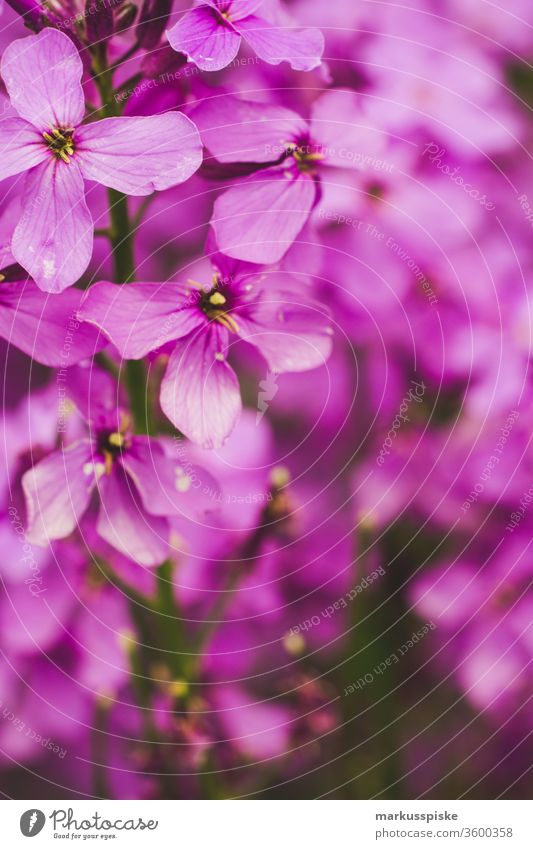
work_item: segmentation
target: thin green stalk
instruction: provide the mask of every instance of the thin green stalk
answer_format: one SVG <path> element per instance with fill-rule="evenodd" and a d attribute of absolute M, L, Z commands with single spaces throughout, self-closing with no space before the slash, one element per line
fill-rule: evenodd
<path fill-rule="evenodd" d="M 110 374 L 117 379 L 120 379 L 120 370 L 116 363 L 104 352 L 98 352 L 94 357 L 94 359 L 102 369 L 106 371 Z"/>
<path fill-rule="evenodd" d="M 170 653 L 166 655 L 174 679 L 180 680 L 184 679 L 184 656 L 180 649 L 183 644 L 183 628 L 173 591 L 173 560 L 167 559 L 157 568 L 157 593 L 156 604 L 159 615 L 159 629 L 162 641 L 165 643 L 164 648 Z"/>
<path fill-rule="evenodd" d="M 96 701 L 94 712 L 93 726 L 90 739 L 91 745 L 93 788 L 95 798 L 108 799 L 112 798 L 107 779 L 107 773 L 106 760 L 107 756 L 106 733 L 107 716 L 109 705 L 105 697 L 99 697 Z"/>
<path fill-rule="evenodd" d="M 367 744 L 363 750 L 357 749 L 357 759 L 354 764 L 353 755 L 348 756 L 348 768 L 353 774 L 367 758 L 375 765 L 362 776 L 353 779 L 350 785 L 350 793 L 356 798 L 363 798 L 365 793 L 374 794 L 389 786 L 395 787 L 391 798 L 402 798 L 402 761 L 398 752 L 400 741 L 398 725 L 394 719 L 394 692 L 398 683 L 398 672 L 393 664 L 382 674 L 375 674 L 376 668 L 394 654 L 400 644 L 397 627 L 385 627 L 390 620 L 397 620 L 397 613 L 388 579 L 391 570 L 387 566 L 385 574 L 370 588 L 365 589 L 351 604 L 350 618 L 352 627 L 347 660 L 341 665 L 346 685 L 361 681 L 369 673 L 372 677 L 372 682 L 357 690 L 358 695 L 349 694 L 341 699 L 347 722 L 358 722 L 360 727 L 368 730 L 364 733 L 379 733 L 374 741 Z M 355 571 L 354 578 L 357 584 L 376 567 L 372 560 L 376 544 L 374 538 L 375 530 L 371 525 L 361 522 L 358 533 L 358 551 L 354 558 Z M 383 751 L 387 753 L 378 766 L 379 754 Z"/>
<path fill-rule="evenodd" d="M 130 224 L 127 195 L 110 187 L 108 194 L 110 221 L 110 236 L 113 249 L 113 257 L 116 282 L 121 284 L 130 282 L 134 279 L 135 268 L 133 244 L 133 232 Z"/>
<path fill-rule="evenodd" d="M 112 249 L 115 283 L 124 284 L 133 281 L 135 273 L 134 240 L 135 229 L 130 220 L 127 195 L 115 189 L 109 188 L 108 193 L 110 224 L 109 233 Z M 150 433 L 153 429 L 152 417 L 149 409 L 145 366 L 142 361 L 128 361 L 125 366 L 125 381 L 129 396 L 135 431 L 139 433 Z M 108 67 L 105 46 L 101 46 L 93 58 L 94 75 L 95 83 L 99 90 L 104 117 L 115 117 L 120 114 L 120 106 L 114 96 L 112 69 Z"/>
<path fill-rule="evenodd" d="M 150 598 L 129 588 L 131 616 L 136 625 L 141 645 L 131 645 L 129 652 L 134 687 L 143 716 L 145 731 L 155 758 L 165 757 L 165 752 L 159 752 L 159 736 L 152 720 L 151 709 L 151 680 L 150 669 L 154 654 L 164 654 L 150 647 L 153 625 L 159 630 L 160 648 L 169 653 L 171 673 L 179 680 L 182 669 L 182 656 L 180 649 L 182 644 L 181 623 L 172 590 L 172 561 L 166 560 L 157 570 L 158 584 L 155 598 Z M 107 232 L 112 248 L 115 284 L 123 285 L 133 281 L 135 272 L 134 241 L 135 228 L 130 220 L 127 195 L 109 187 L 108 194 L 110 227 Z M 152 421 L 147 388 L 146 370 L 142 361 L 127 361 L 124 370 L 135 432 L 152 433 Z M 93 55 L 94 80 L 100 94 L 103 117 L 115 117 L 121 114 L 120 103 L 114 98 L 113 79 L 113 68 L 108 67 L 106 47 L 101 44 Z M 103 570 L 109 580 L 120 586 L 120 578 Z M 95 782 L 99 790 L 104 791 L 101 774 L 95 774 Z"/>

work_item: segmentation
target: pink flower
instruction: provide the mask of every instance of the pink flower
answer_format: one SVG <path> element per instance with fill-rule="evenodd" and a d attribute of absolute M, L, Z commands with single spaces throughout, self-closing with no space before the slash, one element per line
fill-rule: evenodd
<path fill-rule="evenodd" d="M 71 289 L 54 296 L 41 291 L 30 281 L 16 281 L 0 283 L 0 337 L 21 350 L 36 361 L 46 366 L 65 368 L 73 365 L 95 354 L 104 347 L 94 328 L 87 324 L 82 324 L 77 317 L 77 312 L 83 292 L 77 289 Z"/>
<path fill-rule="evenodd" d="M 37 362 L 50 367 L 66 368 L 90 357 L 105 347 L 94 328 L 79 321 L 77 314 L 83 291 L 72 288 L 56 295 L 41 291 L 26 275 L 20 265 L 15 262 L 10 249 L 0 243 L 0 335 L 8 344 L 18 348 Z M 9 238 L 13 235 L 10 229 Z"/>
<path fill-rule="evenodd" d="M 28 523 L 26 537 L 28 542 L 45 546 L 50 540 L 66 538 L 76 529 L 81 518 L 88 509 L 94 492 L 98 491 L 100 507 L 96 528 L 98 535 L 127 557 L 145 566 L 155 566 L 168 556 L 170 527 L 167 517 L 178 514 L 191 517 L 207 503 L 199 487 L 192 485 L 192 476 L 214 493 L 217 488 L 211 475 L 189 464 L 186 471 L 180 464 L 179 458 L 169 459 L 160 440 L 132 434 L 128 412 L 116 405 L 117 388 L 110 377 L 93 369 L 78 369 L 76 374 L 72 373 L 68 396 L 85 420 L 87 434 L 58 451 L 51 453 L 23 475 L 22 483 L 26 499 Z"/>
<path fill-rule="evenodd" d="M 216 271 L 210 284 L 202 286 L 193 282 L 134 283 L 124 287 L 101 281 L 86 292 L 80 311 L 82 319 L 99 327 L 126 359 L 138 359 L 170 342 L 174 344 L 161 389 L 161 407 L 174 425 L 192 440 L 207 447 L 220 446 L 233 429 L 241 411 L 240 389 L 236 374 L 226 361 L 230 342 L 239 338 L 257 347 L 273 372 L 300 372 L 322 365 L 331 353 L 331 334 L 328 311 L 320 303 L 312 301 L 303 282 L 290 274 L 273 271 L 266 273 L 218 254 L 214 260 Z"/>
<path fill-rule="evenodd" d="M 184 54 L 203 71 L 217 71 L 227 66 L 237 55 L 243 38 L 259 57 L 270 64 L 276 65 L 287 60 L 295 70 L 309 71 L 320 64 L 324 46 L 323 34 L 317 28 L 297 29 L 277 26 L 253 13 L 263 4 L 263 0 L 207 0 L 185 14 L 166 34 L 173 49 Z"/>
<path fill-rule="evenodd" d="M 205 145 L 219 163 L 225 166 L 234 163 L 255 164 L 256 171 L 220 196 L 215 202 L 212 224 L 220 250 L 229 256 L 255 263 L 274 263 L 281 258 L 301 231 L 319 195 L 319 182 L 321 178 L 338 182 L 334 169 L 351 169 L 382 148 L 383 140 L 380 132 L 365 120 L 357 95 L 351 91 L 331 90 L 319 97 L 313 105 L 309 122 L 293 111 L 277 105 L 253 102 L 230 96 L 209 99 L 194 110 L 193 117 L 199 128 Z"/>
<path fill-rule="evenodd" d="M 82 63 L 76 48 L 66 34 L 46 28 L 39 34 L 12 42 L 4 52 L 1 64 L 1 73 L 13 106 L 20 116 L 0 120 L 0 179 L 27 171 L 24 187 L 24 209 L 12 239 L 12 254 L 44 291 L 58 292 L 73 284 L 87 268 L 92 253 L 93 223 L 85 198 L 84 180 L 94 181 L 130 195 L 144 195 L 181 183 L 195 172 L 201 161 L 201 147 L 196 127 L 187 117 L 175 112 L 149 117 L 121 117 L 109 118 L 83 125 L 85 110 L 83 89 L 81 85 Z"/>

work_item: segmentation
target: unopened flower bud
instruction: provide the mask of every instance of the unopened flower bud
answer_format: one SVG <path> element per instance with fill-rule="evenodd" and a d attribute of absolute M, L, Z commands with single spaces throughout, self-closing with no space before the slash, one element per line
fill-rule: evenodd
<path fill-rule="evenodd" d="M 157 46 L 166 27 L 172 6 L 172 0 L 144 0 L 141 10 L 139 21 L 136 30 L 136 36 L 139 43 L 144 49 L 152 49 Z"/>
<path fill-rule="evenodd" d="M 108 0 L 86 0 L 85 7 L 86 35 L 89 44 L 97 44 L 109 37 L 113 32 L 113 9 Z"/>
<path fill-rule="evenodd" d="M 46 17 L 46 8 L 37 0 L 7 0 L 9 6 L 18 14 L 23 17 L 25 25 L 34 30 L 38 31 L 43 28 Z"/>
<path fill-rule="evenodd" d="M 134 23 L 137 13 L 137 7 L 132 3 L 124 3 L 115 14 L 114 21 L 115 23 L 114 27 L 116 32 L 120 32 L 126 30 Z"/>

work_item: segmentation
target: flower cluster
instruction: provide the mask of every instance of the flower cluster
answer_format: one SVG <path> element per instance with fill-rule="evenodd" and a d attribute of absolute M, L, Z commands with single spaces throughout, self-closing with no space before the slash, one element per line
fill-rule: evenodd
<path fill-rule="evenodd" d="M 481 784 L 486 796 L 522 791 L 532 719 L 532 530 L 531 229 L 533 190 L 527 103 L 533 89 L 525 0 L 508 12 L 478 0 L 375 5 L 333 0 L 197 0 L 172 6 L 169 0 L 9 0 L 0 37 L 0 333 L 4 366 L 1 594 L 0 741 L 5 793 L 32 797 L 177 798 L 267 795 L 272 787 L 288 787 L 287 795 L 462 797 Z M 465 751 L 481 753 L 465 767 Z"/>

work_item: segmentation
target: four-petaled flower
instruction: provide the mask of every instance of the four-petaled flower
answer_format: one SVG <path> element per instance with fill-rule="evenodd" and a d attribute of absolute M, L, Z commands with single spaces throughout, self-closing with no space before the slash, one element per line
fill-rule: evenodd
<path fill-rule="evenodd" d="M 275 65 L 287 60 L 295 70 L 309 71 L 320 64 L 324 46 L 324 41 L 321 31 L 315 28 L 299 29 L 276 25 L 255 14 L 256 10 L 265 3 L 261 0 L 207 0 L 189 11 L 167 32 L 168 41 L 175 50 L 184 54 L 203 71 L 217 71 L 227 66 L 236 57 L 243 38 L 258 57 L 271 64 Z"/>
<path fill-rule="evenodd" d="M 0 179 L 28 171 L 24 188 L 23 212 L 12 239 L 12 254 L 45 292 L 58 292 L 76 282 L 86 269 L 92 254 L 93 222 L 85 198 L 84 180 L 94 181 L 130 195 L 146 195 L 181 183 L 193 174 L 201 163 L 201 143 L 195 126 L 185 115 L 175 112 L 144 117 L 113 117 L 84 124 L 85 104 L 81 80 L 83 68 L 79 53 L 67 35 L 48 27 L 38 34 L 12 42 L 3 53 L 1 74 L 17 116 L 0 120 Z"/>
<path fill-rule="evenodd" d="M 108 282 L 97 283 L 88 290 L 80 308 L 80 317 L 100 328 L 126 359 L 138 359 L 170 342 L 174 343 L 162 385 L 160 398 L 162 409 L 177 428 L 192 440 L 206 447 L 220 446 L 233 429 L 241 410 L 240 390 L 236 374 L 227 362 L 227 352 L 233 341 L 241 339 L 255 346 L 266 360 L 271 371 L 278 373 L 303 371 L 323 365 L 330 353 L 332 341 L 329 312 L 323 305 L 311 299 L 306 280 L 287 273 L 236 262 L 220 254 L 214 254 L 213 261 L 215 272 L 211 283 L 203 286 L 196 282 L 135 283 L 120 287 Z"/>
<path fill-rule="evenodd" d="M 158 439 L 132 434 L 128 411 L 117 405 L 117 389 L 110 377 L 96 370 L 73 369 L 71 375 L 68 400 L 76 406 L 85 423 L 86 434 L 42 460 L 23 475 L 22 484 L 26 498 L 28 518 L 27 540 L 38 545 L 47 545 L 50 540 L 65 538 L 76 529 L 81 518 L 88 508 L 94 491 L 98 492 L 100 505 L 96 528 L 98 534 L 111 545 L 131 559 L 145 566 L 155 566 L 168 556 L 170 527 L 167 517 L 179 515 L 189 519 L 209 505 L 201 490 L 217 493 L 217 486 L 210 474 L 189 463 L 184 467 L 180 458 L 174 459 L 168 456 L 162 443 Z"/>
<path fill-rule="evenodd" d="M 231 96 L 207 99 L 191 115 L 200 130 L 204 144 L 216 160 L 223 165 L 238 163 L 256 166 L 256 171 L 216 199 L 211 222 L 221 251 L 231 257 L 262 264 L 277 262 L 288 249 L 303 227 L 319 195 L 320 179 L 335 180 L 335 168 L 354 168 L 364 154 L 374 155 L 383 148 L 383 135 L 365 118 L 357 94 L 342 90 L 331 90 L 320 96 L 313 104 L 309 123 L 293 111 L 278 105 L 254 102 Z"/>

